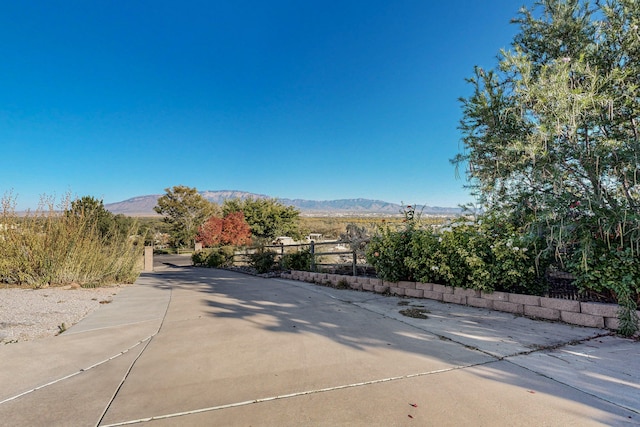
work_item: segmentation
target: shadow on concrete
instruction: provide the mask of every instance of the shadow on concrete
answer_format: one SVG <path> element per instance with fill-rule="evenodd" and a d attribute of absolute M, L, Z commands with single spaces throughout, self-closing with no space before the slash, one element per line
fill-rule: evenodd
<path fill-rule="evenodd" d="M 202 293 L 203 314 L 212 319 L 240 319 L 266 332 L 296 336 L 312 334 L 321 336 L 335 343 L 363 352 L 375 352 L 379 349 L 396 349 L 400 352 L 438 360 L 453 366 L 475 366 L 470 372 L 484 379 L 512 385 L 532 394 L 540 393 L 579 402 L 610 415 L 594 420 L 609 425 L 633 424 L 640 421 L 638 404 L 634 402 L 638 389 L 635 374 L 621 380 L 619 362 L 614 355 L 593 359 L 586 365 L 559 359 L 559 352 L 569 353 L 584 340 L 602 339 L 603 331 L 529 319 L 508 314 L 426 300 L 407 300 L 364 292 L 335 290 L 303 283 L 296 284 L 282 280 L 266 279 L 234 272 L 194 267 L 165 262 L 170 268 L 154 274 L 162 275 L 164 286 L 171 286 L 174 292 L 185 291 Z M 409 306 L 424 308 L 428 319 L 408 319 L 397 313 L 406 306 L 397 305 L 400 300 L 409 302 Z M 629 391 L 633 392 L 627 401 L 616 397 Z M 631 345 L 630 349 L 637 354 L 639 347 Z M 628 366 L 622 368 L 632 370 L 636 367 Z M 578 377 L 589 379 L 578 382 Z M 608 374 L 607 366 L 613 367 Z"/>

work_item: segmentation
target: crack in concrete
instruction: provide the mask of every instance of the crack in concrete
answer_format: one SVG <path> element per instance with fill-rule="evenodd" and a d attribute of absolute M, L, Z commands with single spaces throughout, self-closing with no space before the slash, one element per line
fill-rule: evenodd
<path fill-rule="evenodd" d="M 111 398 L 107 404 L 104 410 L 101 414 L 96 424 L 96 427 L 100 426 L 103 420 L 116 398 L 130 374 L 134 367 L 136 363 L 142 356 L 155 336 L 161 331 L 167 316 L 171 302 L 173 292 L 173 288 L 171 285 L 169 297 L 162 320 L 157 330 L 154 334 L 149 337 L 147 342 L 141 351 L 138 355 L 133 361 L 130 365 L 119 384 Z"/>
<path fill-rule="evenodd" d="M 272 396 L 227 404 L 162 415 L 124 421 L 111 424 L 103 425 L 100 427 L 116 427 L 141 423 L 146 422 L 179 417 L 220 410 L 285 399 L 352 388 L 372 385 L 438 374 L 494 363 L 496 361 L 486 361 L 467 365 L 462 365 L 431 371 L 404 375 L 360 382 L 304 391 L 281 395 Z"/>

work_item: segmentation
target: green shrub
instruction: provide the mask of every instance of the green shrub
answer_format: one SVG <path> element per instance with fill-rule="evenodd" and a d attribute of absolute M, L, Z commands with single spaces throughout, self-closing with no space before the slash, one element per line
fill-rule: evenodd
<path fill-rule="evenodd" d="M 383 226 L 376 235 L 372 237 L 365 253 L 366 258 L 368 263 L 374 267 L 379 278 L 387 281 L 396 282 L 404 280 L 412 280 L 413 278 L 411 270 L 404 261 L 411 256 L 411 248 L 410 244 L 412 233 L 406 230 L 400 231 L 396 231 L 387 226 Z"/>
<path fill-rule="evenodd" d="M 404 219 L 399 229 L 390 224 L 384 223 L 378 227 L 377 233 L 371 238 L 365 252 L 365 256 L 368 263 L 374 267 L 379 278 L 389 281 L 394 282 L 405 280 L 414 280 L 413 272 L 412 268 L 408 265 L 407 261 L 411 256 L 411 242 L 415 234 L 420 232 L 417 228 L 419 224 L 419 215 L 416 215 L 414 207 L 408 206 L 402 211 Z"/>
<path fill-rule="evenodd" d="M 436 262 L 433 268 L 439 273 L 442 280 L 449 285 L 488 291 L 499 291 L 518 292 L 537 295 L 543 293 L 544 287 L 541 277 L 544 270 L 544 265 L 535 266 L 542 260 L 539 256 L 539 241 L 518 231 L 509 223 L 494 217 L 484 216 L 475 221 L 460 219 L 441 231 L 438 238 L 439 247 L 434 256 Z"/>
<path fill-rule="evenodd" d="M 233 264 L 234 246 L 223 246 L 218 248 L 214 248 L 209 255 L 206 261 L 206 266 L 214 268 L 223 267 L 227 267 Z"/>
<path fill-rule="evenodd" d="M 628 247 L 624 249 L 614 247 L 610 248 L 604 245 L 592 248 L 590 255 L 584 261 L 582 257 L 586 254 L 578 253 L 574 254 L 570 267 L 576 278 L 576 284 L 583 290 L 589 290 L 601 293 L 611 292 L 620 306 L 619 318 L 620 324 L 618 331 L 621 335 L 630 336 L 637 332 L 638 322 L 637 310 L 640 297 L 640 263 L 639 254 Z"/>
<path fill-rule="evenodd" d="M 523 233 L 499 218 L 489 216 L 485 216 L 476 221 L 460 218 L 439 230 L 427 229 L 420 229 L 418 223 L 408 219 L 403 227 L 399 229 L 388 226 L 381 227 L 371 240 L 366 252 L 367 260 L 376 270 L 379 278 L 390 281 L 411 280 L 439 283 L 456 287 L 471 288 L 490 292 L 495 290 L 539 294 L 543 293 L 544 287 L 541 277 L 545 267 L 537 268 L 536 263 L 540 262 L 539 240 Z"/>
<path fill-rule="evenodd" d="M 437 256 L 439 249 L 439 238 L 432 230 L 419 230 L 413 234 L 410 243 L 410 255 L 406 260 L 406 265 L 412 272 L 413 277 L 418 281 L 428 283 L 443 283 L 443 278 L 437 266 Z"/>
<path fill-rule="evenodd" d="M 193 253 L 191 257 L 192 261 L 193 266 L 204 266 L 206 262 L 206 260 L 209 254 L 209 250 L 198 250 Z"/>
<path fill-rule="evenodd" d="M 200 266 L 212 268 L 228 267 L 233 264 L 234 247 L 230 246 L 221 246 L 223 247 L 212 248 L 200 250 L 192 254 L 192 262 L 194 266 Z"/>
<path fill-rule="evenodd" d="M 311 267 L 311 263 L 312 257 L 310 249 L 305 249 L 297 252 L 285 254 L 282 258 L 282 268 L 288 270 L 294 270 L 309 271 Z"/>
<path fill-rule="evenodd" d="M 257 272 L 261 274 L 269 272 L 275 270 L 276 266 L 275 260 L 276 256 L 276 253 L 272 251 L 265 251 L 252 254 L 249 257 L 249 262 L 252 267 L 256 269 Z"/>

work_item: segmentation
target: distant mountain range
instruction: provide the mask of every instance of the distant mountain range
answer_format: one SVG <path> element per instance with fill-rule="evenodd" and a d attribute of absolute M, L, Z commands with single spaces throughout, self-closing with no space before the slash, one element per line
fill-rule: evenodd
<path fill-rule="evenodd" d="M 275 198 L 281 203 L 287 206 L 293 206 L 306 216 L 382 216 L 399 215 L 404 207 L 398 204 L 362 198 L 321 201 L 298 199 L 291 199 Z M 157 204 L 157 199 L 163 195 L 159 194 L 134 197 L 120 202 L 105 204 L 105 208 L 115 214 L 122 214 L 130 216 L 157 216 L 153 209 Z M 220 191 L 200 191 L 201 195 L 208 200 L 221 205 L 226 199 L 271 198 L 265 195 L 233 190 L 224 190 Z M 423 206 L 419 204 L 416 209 L 426 215 L 452 216 L 461 214 L 461 208 Z"/>

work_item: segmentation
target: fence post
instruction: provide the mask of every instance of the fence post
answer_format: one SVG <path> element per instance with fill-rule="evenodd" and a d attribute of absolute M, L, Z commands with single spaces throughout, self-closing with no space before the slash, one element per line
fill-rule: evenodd
<path fill-rule="evenodd" d="M 281 242 L 280 245 L 280 258 L 279 263 L 280 269 L 281 271 L 283 266 L 284 248 L 284 243 Z"/>
<path fill-rule="evenodd" d="M 315 244 L 313 240 L 310 243 L 311 264 L 311 271 L 314 272 L 315 272 L 316 268 L 315 255 Z"/>
<path fill-rule="evenodd" d="M 353 252 L 353 276 L 357 276 L 357 255 L 355 249 Z"/>
<path fill-rule="evenodd" d="M 144 249 L 144 271 L 147 272 L 152 272 L 153 270 L 153 246 L 145 246 Z"/>

